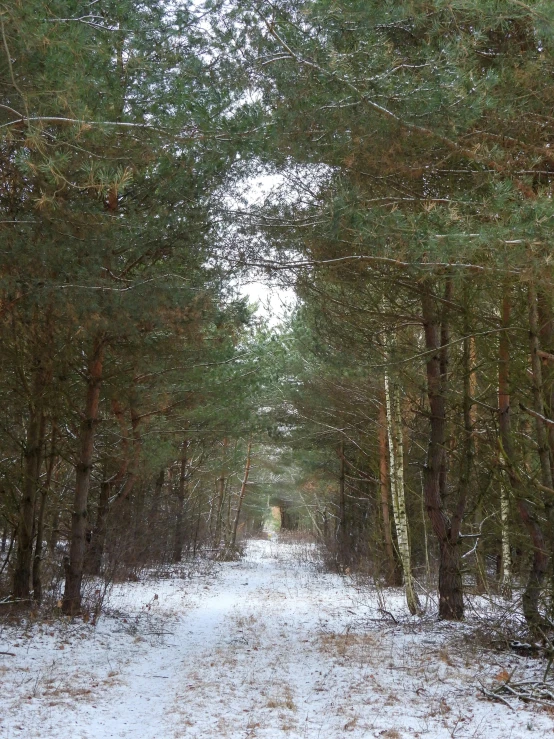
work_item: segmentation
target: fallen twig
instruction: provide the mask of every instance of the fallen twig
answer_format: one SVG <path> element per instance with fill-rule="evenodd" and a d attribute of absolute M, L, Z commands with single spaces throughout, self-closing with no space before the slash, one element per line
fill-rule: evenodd
<path fill-rule="evenodd" d="M 396 619 L 392 613 L 382 608 L 377 609 L 382 613 L 391 618 L 395 625 L 396 624 L 397 625 L 398 624 L 398 620 Z"/>
<path fill-rule="evenodd" d="M 505 704 L 509 708 L 512 710 L 515 710 L 513 706 L 505 699 L 501 696 L 495 693 L 491 692 L 486 689 L 481 685 L 478 689 L 484 696 L 492 700 L 501 702 Z"/>
<path fill-rule="evenodd" d="M 480 686 L 478 689 L 489 699 L 502 702 L 507 705 L 513 710 L 514 708 L 504 696 L 521 700 L 524 702 L 530 702 L 537 703 L 554 708 L 554 682 L 547 682 L 539 680 L 527 680 L 517 683 L 511 682 L 513 672 L 508 678 L 497 686 L 487 690 L 479 680 Z"/>

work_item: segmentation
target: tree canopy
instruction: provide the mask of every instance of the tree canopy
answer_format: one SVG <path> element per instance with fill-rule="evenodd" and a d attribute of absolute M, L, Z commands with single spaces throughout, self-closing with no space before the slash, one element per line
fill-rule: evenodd
<path fill-rule="evenodd" d="M 23 603 L 43 598 L 44 565 L 67 615 L 83 610 L 83 579 L 205 550 L 222 557 L 238 556 L 241 535 L 267 527 L 271 509 L 279 509 L 282 529 L 307 528 L 325 545 L 333 568 L 364 571 L 391 584 L 404 583 L 409 611 L 421 612 L 417 588 L 437 587 L 439 617 L 461 620 L 467 587 L 518 597 L 529 629 L 544 633 L 552 627 L 554 490 L 553 117 L 554 10 L 549 2 L 494 1 L 210 0 L 204 3 L 32 0 L 0 8 L 0 151 L 0 336 L 0 391 L 5 411 L 0 426 L 0 516 L 10 551 L 3 569 L 7 591 Z M 251 280 L 295 288 L 297 305 L 276 327 L 258 316 L 240 286 Z M 254 192 L 259 176 L 270 182 L 268 195 Z"/>

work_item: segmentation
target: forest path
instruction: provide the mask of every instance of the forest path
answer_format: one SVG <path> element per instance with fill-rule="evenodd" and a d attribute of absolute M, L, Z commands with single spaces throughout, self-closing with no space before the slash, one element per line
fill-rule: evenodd
<path fill-rule="evenodd" d="M 476 691 L 476 676 L 489 682 L 501 669 L 511 669 L 516 659 L 520 679 L 540 668 L 537 661 L 487 653 L 470 640 L 471 625 L 439 624 L 432 618 L 420 620 L 407 616 L 401 592 L 382 594 L 366 589 L 357 590 L 337 575 L 321 572 L 313 545 L 257 541 L 249 542 L 245 559 L 200 570 L 176 570 L 170 578 L 117 585 L 110 599 L 108 613 L 94 629 L 88 624 L 37 624 L 18 630 L 5 627 L 0 634 L 0 649 L 11 648 L 16 655 L 0 672 L 0 694 L 7 711 L 0 715 L 0 736 L 51 739 L 240 739 L 336 739 L 340 737 L 402 739 L 409 737 L 515 739 L 554 735 L 554 722 L 548 714 L 527 705 L 514 710 L 483 700 Z M 381 605 L 396 617 L 397 624 L 378 610 Z"/>

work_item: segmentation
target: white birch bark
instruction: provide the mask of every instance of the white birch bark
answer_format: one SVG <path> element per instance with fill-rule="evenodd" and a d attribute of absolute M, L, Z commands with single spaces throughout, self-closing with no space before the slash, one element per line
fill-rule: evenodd
<path fill-rule="evenodd" d="M 503 480 L 501 480 L 500 489 L 501 534 L 502 544 L 502 569 L 501 592 L 504 598 L 511 599 L 512 595 L 512 569 L 510 545 L 510 539 L 508 526 L 509 518 L 509 503 L 508 492 Z"/>
<path fill-rule="evenodd" d="M 411 556 L 405 500 L 404 471 L 404 460 L 402 436 L 402 419 L 400 397 L 400 389 L 396 383 L 391 380 L 387 372 L 385 372 L 385 389 L 387 424 L 389 440 L 390 476 L 391 495 L 393 504 L 393 513 L 397 538 L 398 549 L 403 572 L 404 585 L 407 604 L 411 615 L 421 612 L 421 606 L 414 585 L 411 567 Z"/>

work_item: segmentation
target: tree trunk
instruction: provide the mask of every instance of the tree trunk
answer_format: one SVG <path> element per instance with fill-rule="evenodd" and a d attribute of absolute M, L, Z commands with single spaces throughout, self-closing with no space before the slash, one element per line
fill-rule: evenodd
<path fill-rule="evenodd" d="M 133 503 L 132 496 L 138 476 L 142 443 L 140 428 L 142 418 L 138 413 L 132 400 L 130 410 L 132 451 L 129 453 L 128 442 L 125 449 L 130 456 L 126 469 L 128 474 L 125 482 L 112 503 L 111 519 L 117 523 L 117 534 L 121 547 L 121 551 L 127 564 L 134 565 L 134 530 L 132 524 L 132 513 Z"/>
<path fill-rule="evenodd" d="M 542 370 L 541 359 L 539 355 L 539 331 L 537 305 L 537 296 L 533 281 L 530 281 L 528 287 L 529 327 L 529 335 L 531 359 L 533 400 L 535 413 L 539 415 L 535 417 L 536 436 L 541 470 L 541 483 L 552 490 L 553 485 L 549 442 L 545 423 L 539 416 L 545 416 L 545 407 L 543 389 Z"/>
<path fill-rule="evenodd" d="M 383 525 L 383 532 L 387 562 L 387 584 L 392 586 L 402 584 L 401 572 L 395 557 L 392 536 L 389 502 L 389 485 L 387 437 L 387 418 L 385 402 L 382 402 L 379 407 L 379 424 L 378 428 L 379 444 L 379 458 L 380 462 L 379 466 L 380 478 L 379 477 L 381 506 Z"/>
<path fill-rule="evenodd" d="M 187 452 L 189 441 L 185 440 L 183 443 L 183 448 L 180 469 L 180 474 L 177 495 L 177 506 L 175 526 L 175 532 L 173 556 L 173 561 L 177 563 L 181 561 L 184 541 L 184 508 L 188 485 L 187 470 Z"/>
<path fill-rule="evenodd" d="M 161 557 L 162 547 L 162 543 L 158 531 L 158 525 L 159 511 L 165 480 L 165 469 L 162 468 L 156 476 L 154 483 L 154 490 L 151 504 L 146 519 L 147 533 L 145 547 L 145 556 L 149 556 L 150 558 Z"/>
<path fill-rule="evenodd" d="M 107 472 L 104 469 L 104 478 L 101 483 L 97 507 L 95 526 L 92 532 L 91 540 L 85 554 L 84 572 L 89 575 L 96 576 L 100 575 L 101 571 L 107 532 L 107 527 L 112 485 L 109 479 L 106 479 Z"/>
<path fill-rule="evenodd" d="M 554 314 L 552 308 L 552 302 L 550 294 L 540 290 L 537 301 L 538 323 L 538 331 L 540 340 L 541 348 L 551 354 L 554 352 Z M 545 414 L 549 419 L 554 419 L 554 365 L 550 362 L 546 362 L 543 366 L 543 396 L 545 410 Z M 547 429 L 548 439 L 550 450 L 551 473 L 554 480 L 554 425 L 549 424 Z"/>
<path fill-rule="evenodd" d="M 457 500 L 459 508 L 464 509 L 472 483 L 473 468 L 475 452 L 473 406 L 473 396 L 475 389 L 473 364 L 474 358 L 474 351 L 470 334 L 471 329 L 468 318 L 469 295 L 465 294 L 465 313 L 462 363 L 463 369 L 463 416 L 464 428 Z M 475 552 L 476 562 L 476 581 L 477 591 L 481 593 L 487 590 L 486 574 L 482 552 L 481 537 L 476 542 Z M 480 534 L 482 535 L 482 517 L 480 503 L 476 509 L 476 516 Z"/>
<path fill-rule="evenodd" d="M 215 547 L 219 547 L 221 542 L 221 532 L 223 508 L 225 496 L 226 482 L 226 469 L 225 471 L 228 440 L 226 436 L 223 441 L 223 458 L 221 474 L 218 480 L 218 500 L 215 524 L 214 545 Z"/>
<path fill-rule="evenodd" d="M 33 554 L 34 524 L 36 497 L 39 484 L 40 469 L 44 439 L 44 416 L 42 408 L 42 397 L 44 390 L 44 381 L 43 372 L 39 369 L 35 376 L 34 395 L 31 405 L 29 422 L 24 457 L 24 492 L 20 512 L 18 526 L 17 554 L 13 578 L 13 598 L 26 600 L 30 598 Z"/>
<path fill-rule="evenodd" d="M 132 492 L 137 478 L 140 461 L 140 457 L 142 445 L 142 438 L 139 428 L 142 420 L 141 416 L 137 413 L 136 408 L 132 405 L 130 410 L 131 422 L 132 446 L 132 457 L 129 461 L 127 466 L 128 472 L 128 476 L 115 502 L 115 505 L 128 499 Z"/>
<path fill-rule="evenodd" d="M 480 501 L 476 506 L 475 515 L 475 522 L 480 535 L 475 546 L 475 561 L 476 571 L 475 575 L 476 581 L 476 593 L 480 595 L 484 593 L 488 592 L 488 588 L 486 572 L 486 565 L 482 540 L 482 535 L 483 517 L 481 503 Z"/>
<path fill-rule="evenodd" d="M 79 612 L 81 607 L 81 586 L 86 542 L 87 506 L 93 460 L 95 429 L 97 425 L 105 346 L 105 337 L 96 337 L 88 366 L 88 383 L 83 421 L 81 426 L 79 459 L 76 468 L 76 479 L 73 506 L 69 556 L 65 561 L 65 587 L 62 606 L 63 614 L 74 615 Z"/>
<path fill-rule="evenodd" d="M 148 519 L 150 530 L 155 529 L 158 517 L 158 513 L 165 482 L 165 469 L 162 468 L 156 477 L 154 485 L 154 493 L 151 507 L 148 515 Z"/>
<path fill-rule="evenodd" d="M 43 546 L 44 528 L 44 519 L 46 507 L 46 503 L 51 487 L 52 478 L 56 459 L 56 425 L 52 425 L 51 445 L 47 468 L 45 484 L 42 487 L 41 492 L 39 509 L 37 517 L 35 550 L 34 554 L 32 575 L 33 593 L 34 600 L 40 603 L 42 599 L 42 591 L 41 568 Z"/>
<path fill-rule="evenodd" d="M 196 557 L 198 545 L 198 539 L 200 530 L 200 526 L 202 518 L 202 513 L 201 509 L 200 496 L 197 496 L 197 510 L 196 523 L 194 532 L 193 551 L 193 556 Z"/>
<path fill-rule="evenodd" d="M 403 573 L 407 605 L 411 614 L 415 615 L 421 611 L 421 606 L 413 582 L 411 556 L 405 499 L 404 478 L 404 460 L 402 430 L 402 418 L 400 398 L 400 389 L 396 383 L 391 382 L 387 372 L 385 372 L 385 391 L 389 444 L 390 472 L 390 482 L 394 516 L 398 547 Z"/>
<path fill-rule="evenodd" d="M 251 458 L 252 440 L 250 439 L 248 444 L 246 461 L 245 465 L 244 474 L 238 501 L 237 509 L 234 521 L 232 533 L 231 544 L 233 548 L 236 546 L 236 540 L 241 510 L 245 495 L 247 486 L 251 463 Z"/>
<path fill-rule="evenodd" d="M 444 296 L 444 300 L 442 305 L 440 329 L 440 363 L 441 391 L 446 403 L 446 397 L 449 379 L 449 359 L 450 327 L 449 320 L 450 306 L 453 296 L 453 285 L 451 276 L 446 277 Z M 440 496 L 442 501 L 445 501 L 447 497 L 448 469 L 448 457 L 446 453 L 447 427 L 445 414 L 445 453 L 443 454 L 439 481 Z"/>
<path fill-rule="evenodd" d="M 533 398 L 534 409 L 536 413 L 535 420 L 536 437 L 541 471 L 541 484 L 550 490 L 553 490 L 552 455 L 548 431 L 550 426 L 542 419 L 548 417 L 549 411 L 545 402 L 544 393 L 542 362 L 540 355 L 539 334 L 540 334 L 538 308 L 538 299 L 534 281 L 530 280 L 528 287 L 529 326 L 530 330 L 529 335 L 531 359 Z M 550 498 L 545 501 L 544 507 L 549 525 L 548 529 L 550 557 L 553 557 L 554 540 L 552 534 L 554 527 L 554 507 Z M 554 593 L 554 573 L 550 573 L 550 590 L 551 600 Z M 554 605 L 550 606 L 551 615 L 554 611 Z"/>
<path fill-rule="evenodd" d="M 337 528 L 337 536 L 340 558 L 344 563 L 348 555 L 347 549 L 348 547 L 347 532 L 346 509 L 345 480 L 345 467 L 344 444 L 344 438 L 341 438 L 340 446 L 338 451 L 339 459 L 339 518 Z"/>
<path fill-rule="evenodd" d="M 441 360 L 440 325 L 430 285 L 426 284 L 422 293 L 422 313 L 426 345 L 429 355 L 426 366 L 427 390 L 430 414 L 430 436 L 427 460 L 424 472 L 424 491 L 425 503 L 432 527 L 439 544 L 439 617 L 443 619 L 459 620 L 463 618 L 464 612 L 459 531 L 464 508 L 458 507 L 455 521 L 451 523 L 444 509 L 444 503 L 441 493 L 443 486 L 442 476 L 445 468 L 446 414 L 446 405 L 442 383 Z"/>
<path fill-rule="evenodd" d="M 509 529 L 510 511 L 508 491 L 502 479 L 500 485 L 500 501 L 501 523 L 502 561 L 501 587 L 500 587 L 502 596 L 507 600 L 511 600 L 512 596 L 512 582 L 513 578 L 512 571 L 511 553 Z"/>
<path fill-rule="evenodd" d="M 129 456 L 129 444 L 124 409 L 117 399 L 113 398 L 111 404 L 113 412 L 118 422 L 121 433 L 121 444 L 123 456 L 117 471 L 113 476 L 109 475 L 106 463 L 104 466 L 103 475 L 97 504 L 96 519 L 91 533 L 90 540 L 85 552 L 84 572 L 89 575 L 96 576 L 100 575 L 107 540 L 111 506 L 116 505 L 118 500 L 125 500 L 130 493 L 134 483 L 135 477 L 132 470 L 123 487 L 121 487 L 131 463 Z M 119 491 L 116 500 L 112 502 L 112 496 L 114 489 Z"/>
<path fill-rule="evenodd" d="M 542 621 L 539 609 L 539 600 L 548 565 L 548 557 L 543 533 L 530 503 L 523 496 L 521 481 L 516 470 L 511 435 L 509 376 L 510 349 L 507 329 L 510 323 L 511 304 L 507 285 L 503 296 L 502 313 L 502 329 L 500 333 L 499 348 L 498 390 L 500 446 L 501 453 L 512 489 L 517 497 L 517 504 L 521 519 L 529 534 L 533 547 L 533 563 L 522 599 L 524 615 L 530 629 L 536 629 Z"/>
<path fill-rule="evenodd" d="M 0 575 L 2 575 L 4 571 L 9 565 L 13 548 L 16 539 L 17 533 L 17 528 L 13 528 L 11 535 L 10 542 L 6 556 L 4 562 L 0 568 Z"/>
<path fill-rule="evenodd" d="M 50 552 L 52 555 L 55 553 L 58 542 L 59 536 L 59 526 L 60 512 L 57 506 L 53 513 L 50 532 L 50 536 L 48 541 L 48 545 Z"/>

